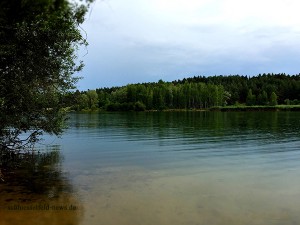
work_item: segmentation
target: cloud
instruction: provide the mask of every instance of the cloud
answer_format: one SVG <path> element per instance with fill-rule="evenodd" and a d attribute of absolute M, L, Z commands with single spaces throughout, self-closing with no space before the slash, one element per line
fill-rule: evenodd
<path fill-rule="evenodd" d="M 299 68 L 295 58 L 300 56 L 300 15 L 297 11 L 300 6 L 300 2 L 296 0 L 246 0 L 242 1 L 236 0 L 149 0 L 104 0 L 94 2 L 91 15 L 83 26 L 88 35 L 89 45 L 89 54 L 83 58 L 86 65 L 84 72 L 85 79 L 80 82 L 81 88 L 123 85 L 129 83 L 155 81 L 159 79 L 171 80 L 196 75 L 232 74 L 236 73 L 253 75 L 260 73 L 277 71 L 291 73 L 296 73 Z"/>

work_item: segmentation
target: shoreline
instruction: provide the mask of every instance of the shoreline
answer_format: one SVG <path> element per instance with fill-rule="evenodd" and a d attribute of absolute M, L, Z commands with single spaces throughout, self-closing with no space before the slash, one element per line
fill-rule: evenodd
<path fill-rule="evenodd" d="M 213 107 L 208 110 L 210 111 L 220 111 L 224 112 L 233 111 L 271 111 L 300 111 L 300 105 L 278 105 L 274 106 L 233 106 L 217 107 Z"/>
<path fill-rule="evenodd" d="M 249 112 L 254 111 L 252 112 L 259 111 L 300 111 L 300 105 L 286 105 L 266 106 L 246 106 L 243 105 L 239 106 L 218 106 L 209 108 L 181 109 L 168 109 L 156 110 L 156 109 L 140 111 L 108 111 L 103 109 L 89 110 L 74 111 L 72 110 L 69 112 L 90 113 L 113 112 L 125 112 L 123 113 L 130 112 L 219 112 L 217 111 L 224 112 L 229 112 L 233 111 L 242 112 Z"/>

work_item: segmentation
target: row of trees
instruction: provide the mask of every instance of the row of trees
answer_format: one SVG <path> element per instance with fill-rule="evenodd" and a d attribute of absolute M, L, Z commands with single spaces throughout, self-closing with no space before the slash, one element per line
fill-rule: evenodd
<path fill-rule="evenodd" d="M 224 90 L 223 85 L 217 85 L 201 83 L 191 83 L 187 82 L 183 84 L 178 84 L 176 85 L 170 82 L 163 82 L 161 79 L 158 83 L 136 84 L 131 84 L 118 88 L 114 88 L 110 89 L 106 88 L 85 91 L 80 93 L 78 91 L 73 94 L 73 99 L 75 104 L 71 107 L 76 110 L 102 108 L 111 111 L 123 111 L 134 110 L 138 111 L 155 109 L 156 110 L 168 109 L 203 108 L 207 108 L 215 106 L 223 106 L 229 98 L 230 94 Z M 70 95 L 68 102 L 70 102 Z"/>
<path fill-rule="evenodd" d="M 236 76 L 219 76 L 205 77 L 201 76 L 170 82 L 159 81 L 154 83 L 130 84 L 122 87 L 102 88 L 80 92 L 78 91 L 68 96 L 65 100 L 74 110 L 93 109 L 99 108 L 111 111 L 148 110 L 177 109 L 202 109 L 220 106 L 240 104 L 253 105 L 266 105 L 289 104 L 299 104 L 298 99 L 300 99 L 300 75 L 270 74 L 265 74 L 252 77 L 234 75 Z"/>
<path fill-rule="evenodd" d="M 194 82 L 198 83 L 199 82 L 209 83 L 223 85 L 225 90 L 231 94 L 231 98 L 227 101 L 229 105 L 233 105 L 237 103 L 246 103 L 260 105 L 267 105 L 271 103 L 271 97 L 272 93 L 276 94 L 277 98 L 278 104 L 285 104 L 290 102 L 290 104 L 298 104 L 300 99 L 300 74 L 296 75 L 288 75 L 284 73 L 277 74 L 269 73 L 267 74 L 261 74 L 252 77 L 236 75 L 226 76 L 211 76 L 207 77 L 201 76 L 197 76 L 180 80 L 175 81 L 172 83 L 178 84 L 176 83 Z M 253 99 L 249 102 L 247 99 L 249 95 L 251 89 Z"/>

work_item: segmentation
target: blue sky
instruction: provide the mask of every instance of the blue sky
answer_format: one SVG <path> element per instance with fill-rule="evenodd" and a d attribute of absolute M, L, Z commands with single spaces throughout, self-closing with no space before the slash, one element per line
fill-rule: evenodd
<path fill-rule="evenodd" d="M 123 86 L 129 83 L 137 83 L 157 81 L 160 79 L 170 81 L 196 75 L 228 75 L 232 74 L 249 75 L 256 75 L 260 73 L 279 73 L 298 74 L 300 65 L 300 15 L 298 11 L 300 7 L 300 0 L 125 0 L 96 0 L 92 5 L 85 22 L 82 26 L 87 34 L 89 44 L 87 55 L 84 49 L 79 52 L 79 59 L 84 61 L 85 67 L 79 75 L 84 78 L 77 83 L 80 90 L 93 89 L 101 87 Z"/>

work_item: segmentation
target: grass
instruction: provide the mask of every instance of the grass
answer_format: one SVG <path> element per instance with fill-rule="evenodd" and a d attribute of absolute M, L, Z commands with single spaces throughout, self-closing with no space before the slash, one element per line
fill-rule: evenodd
<path fill-rule="evenodd" d="M 255 105 L 255 106 L 237 105 L 233 105 L 233 106 L 215 107 L 210 108 L 211 111 L 300 111 L 300 105 L 283 105 L 267 106 Z"/>

